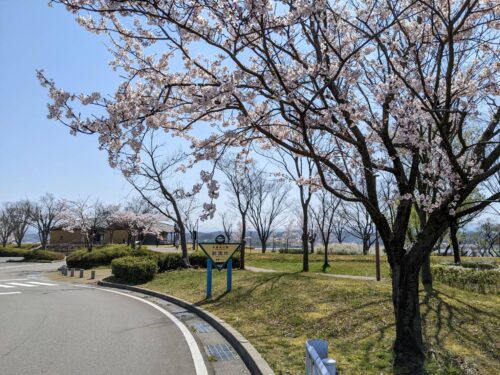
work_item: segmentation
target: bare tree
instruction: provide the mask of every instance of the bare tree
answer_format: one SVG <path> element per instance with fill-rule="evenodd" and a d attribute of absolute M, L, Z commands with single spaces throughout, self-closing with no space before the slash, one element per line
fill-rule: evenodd
<path fill-rule="evenodd" d="M 311 209 L 311 213 L 320 234 L 324 249 L 324 255 L 323 270 L 329 267 L 328 256 L 328 247 L 332 232 L 334 232 L 335 224 L 335 218 L 338 217 L 337 210 L 342 201 L 333 195 L 323 190 L 321 190 L 318 195 L 318 204 Z M 342 232 L 340 236 L 342 240 Z"/>
<path fill-rule="evenodd" d="M 358 204 L 343 205 L 343 214 L 347 221 L 347 232 L 362 241 L 362 247 L 363 255 L 367 255 L 371 246 L 375 240 L 375 226 L 370 216 L 365 208 Z"/>
<path fill-rule="evenodd" d="M 181 164 L 187 161 L 187 154 L 180 152 L 173 153 L 169 155 L 162 155 L 162 146 L 154 142 L 153 134 L 148 145 L 144 144 L 142 150 L 144 154 L 139 169 L 132 175 L 128 179 L 129 182 L 147 203 L 165 217 L 173 222 L 179 237 L 183 260 L 186 265 L 189 265 L 186 230 L 186 214 L 191 214 L 190 207 L 194 207 L 188 202 L 192 201 L 195 191 L 185 191 L 176 181 L 180 171 Z"/>
<path fill-rule="evenodd" d="M 288 186 L 282 182 L 274 180 L 267 180 L 263 174 L 260 174 L 258 178 L 254 181 L 254 188 L 249 210 L 249 220 L 255 229 L 262 245 L 262 253 L 265 253 L 269 237 L 280 223 L 280 218 L 283 212 L 287 209 L 286 205 L 287 201 L 287 194 L 290 190 Z"/>
<path fill-rule="evenodd" d="M 31 213 L 31 203 L 27 200 L 20 200 L 22 201 L 15 202 L 11 204 L 11 219 L 13 231 L 12 232 L 14 239 L 16 243 L 17 247 L 21 247 L 22 241 L 30 225 Z"/>
<path fill-rule="evenodd" d="M 226 190 L 231 193 L 230 202 L 237 210 L 240 216 L 241 225 L 240 236 L 241 247 L 240 248 L 240 269 L 245 269 L 245 252 L 246 242 L 247 218 L 252 198 L 254 187 L 254 182 L 261 177 L 262 171 L 258 170 L 253 163 L 242 160 L 240 155 L 234 155 L 228 154 L 217 162 L 217 167 L 225 176 L 227 180 L 225 184 Z"/>
<path fill-rule="evenodd" d="M 500 229 L 500 225 L 497 223 L 493 223 L 491 219 L 487 217 L 480 225 L 478 231 L 475 236 L 477 245 L 480 252 L 481 256 L 489 255 L 490 256 L 496 257 L 500 256 L 500 245 L 498 253 L 494 248 L 495 244 L 499 243 Z"/>
<path fill-rule="evenodd" d="M 197 231 L 197 228 L 199 217 L 200 204 L 195 195 L 185 195 L 184 198 L 178 201 L 179 209 L 183 218 L 183 222 L 186 229 L 186 232 L 190 234 L 191 239 L 193 246 L 193 250 L 195 250 L 195 236 L 195 231 Z"/>
<path fill-rule="evenodd" d="M 223 228 L 227 241 L 227 242 L 231 242 L 231 240 L 233 232 L 233 227 L 235 223 L 235 217 L 226 211 L 222 213 L 221 212 L 220 217 L 222 222 Z"/>
<path fill-rule="evenodd" d="M 303 271 L 306 272 L 309 270 L 308 244 L 312 235 L 307 232 L 310 227 L 309 221 L 309 209 L 314 190 L 317 188 L 312 182 L 313 175 L 315 168 L 313 160 L 299 156 L 285 149 L 275 148 L 273 152 L 258 152 L 262 155 L 272 160 L 279 169 L 278 175 L 286 180 L 290 181 L 297 186 L 299 194 L 299 201 L 301 212 L 300 218 L 301 228 L 301 238 L 303 254 Z"/>
<path fill-rule="evenodd" d="M 0 240 L 4 248 L 11 238 L 13 231 L 13 211 L 10 203 L 6 203 L 0 209 Z"/>
<path fill-rule="evenodd" d="M 64 200 L 56 199 L 51 193 L 46 193 L 36 202 L 32 203 L 30 212 L 31 224 L 38 230 L 38 234 L 42 248 L 46 250 L 51 230 L 63 220 L 65 211 L 67 208 L 67 204 Z"/>
<path fill-rule="evenodd" d="M 347 221 L 344 215 L 339 214 L 334 217 L 333 224 L 333 232 L 338 243 L 342 244 L 347 234 L 347 233 L 346 229 Z M 342 209 L 338 210 L 342 212 Z"/>

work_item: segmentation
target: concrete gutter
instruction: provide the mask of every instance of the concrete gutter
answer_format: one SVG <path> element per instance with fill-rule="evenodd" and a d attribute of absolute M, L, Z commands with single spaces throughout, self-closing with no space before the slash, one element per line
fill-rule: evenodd
<path fill-rule="evenodd" d="M 258 352 L 252 344 L 236 330 L 223 320 L 206 310 L 191 303 L 176 297 L 147 289 L 121 284 L 113 283 L 100 280 L 97 285 L 105 287 L 117 288 L 145 294 L 168 301 L 196 314 L 212 326 L 231 344 L 250 371 L 252 375 L 274 375 L 273 371 L 267 363 Z"/>

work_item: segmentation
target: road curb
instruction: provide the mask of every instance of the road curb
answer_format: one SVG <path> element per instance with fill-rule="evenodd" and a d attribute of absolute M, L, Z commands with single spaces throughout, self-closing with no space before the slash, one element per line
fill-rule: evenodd
<path fill-rule="evenodd" d="M 184 308 L 194 313 L 214 327 L 233 347 L 253 375 L 274 375 L 274 372 L 256 349 L 245 337 L 223 320 L 206 310 L 191 303 L 176 297 L 147 289 L 120 284 L 100 280 L 97 284 L 101 286 L 127 290 L 141 293 L 153 296 L 175 304 Z"/>

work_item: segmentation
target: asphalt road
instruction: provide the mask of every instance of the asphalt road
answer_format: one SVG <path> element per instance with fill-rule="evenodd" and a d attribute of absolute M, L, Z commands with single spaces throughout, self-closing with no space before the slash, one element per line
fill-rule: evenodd
<path fill-rule="evenodd" d="M 205 366 L 195 354 L 200 351 L 186 327 L 183 332 L 175 320 L 145 302 L 122 295 L 99 289 L 54 282 L 43 278 L 42 271 L 57 269 L 58 264 L 28 264 L 4 263 L 5 258 L 0 258 L 0 323 L 0 375 L 53 375 L 64 374 L 81 375 L 166 374 L 179 375 L 206 374 Z"/>

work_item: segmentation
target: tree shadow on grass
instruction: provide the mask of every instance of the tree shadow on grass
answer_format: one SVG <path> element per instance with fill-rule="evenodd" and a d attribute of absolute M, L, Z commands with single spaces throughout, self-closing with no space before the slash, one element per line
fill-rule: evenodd
<path fill-rule="evenodd" d="M 423 331 L 424 341 L 427 346 L 429 354 L 434 356 L 444 367 L 451 365 L 455 367 L 474 366 L 465 362 L 460 353 L 454 353 L 445 349 L 445 342 L 454 342 L 471 351 L 478 351 L 497 361 L 500 360 L 500 355 L 498 349 L 498 337 L 499 315 L 492 311 L 486 311 L 441 291 L 434 289 L 431 293 L 427 293 L 421 302 Z"/>

